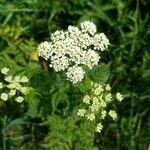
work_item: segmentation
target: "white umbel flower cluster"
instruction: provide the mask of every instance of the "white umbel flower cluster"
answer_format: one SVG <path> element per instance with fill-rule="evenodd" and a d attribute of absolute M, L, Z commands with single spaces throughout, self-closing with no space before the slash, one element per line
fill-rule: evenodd
<path fill-rule="evenodd" d="M 85 21 L 81 23 L 79 28 L 75 26 L 70 25 L 66 31 L 57 31 L 52 34 L 51 33 L 50 41 L 45 41 L 40 44 L 37 49 L 38 51 L 38 55 L 43 58 L 48 62 L 50 67 L 54 69 L 57 72 L 61 71 L 65 71 L 68 79 L 70 81 L 73 83 L 77 83 L 81 81 L 84 77 L 85 71 L 84 73 L 83 66 L 87 66 L 90 70 L 91 69 L 96 65 L 97 65 L 100 59 L 99 53 L 97 50 L 103 51 L 103 50 L 107 48 L 109 44 L 109 40 L 107 38 L 104 33 L 97 33 L 96 25 L 93 22 L 89 21 Z"/>
<path fill-rule="evenodd" d="M 114 120 L 118 119 L 117 118 L 117 115 L 115 111 L 116 110 L 108 110 L 108 108 L 107 106 L 114 100 L 123 99 L 123 96 L 119 93 L 115 94 L 115 95 L 111 93 L 111 89 L 110 85 L 106 84 L 103 85 L 91 82 L 92 87 L 90 92 L 89 90 L 89 94 L 88 94 L 83 97 L 83 101 L 82 101 L 81 105 L 78 110 L 77 113 L 78 116 L 82 117 L 91 122 L 96 123 L 95 131 L 97 132 L 101 132 L 102 128 L 103 128 L 102 123 L 102 122 L 106 117 L 108 115 Z"/>
<path fill-rule="evenodd" d="M 86 21 L 82 22 L 80 26 L 81 26 L 81 31 L 84 33 L 88 33 L 92 35 L 93 35 L 97 32 L 96 27 L 96 26 L 93 22 L 89 21 Z"/>
<path fill-rule="evenodd" d="M 19 103 L 22 103 L 20 102 L 24 101 L 24 95 L 26 94 L 27 90 L 27 88 L 29 87 L 25 86 L 28 82 L 29 80 L 26 76 L 22 76 L 18 75 L 19 76 L 14 76 L 8 75 L 9 71 L 9 68 L 4 67 L 4 69 L 3 67 L 1 71 L 2 77 L 2 81 L 0 83 L 0 100 L 4 101 L 13 100 Z"/>
<path fill-rule="evenodd" d="M 69 80 L 73 83 L 81 82 L 84 77 L 85 71 L 81 68 L 83 67 L 76 66 L 72 66 L 74 67 L 69 67 L 69 68 L 66 73 L 67 75 L 68 80 Z"/>

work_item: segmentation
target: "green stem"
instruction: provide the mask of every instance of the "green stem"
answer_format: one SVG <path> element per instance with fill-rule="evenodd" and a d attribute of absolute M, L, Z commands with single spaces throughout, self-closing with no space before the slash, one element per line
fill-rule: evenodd
<path fill-rule="evenodd" d="M 4 129 L 6 124 L 7 116 L 5 114 L 3 121 L 3 125 L 2 134 L 2 138 L 3 150 L 6 150 L 6 140 L 5 133 Z"/>

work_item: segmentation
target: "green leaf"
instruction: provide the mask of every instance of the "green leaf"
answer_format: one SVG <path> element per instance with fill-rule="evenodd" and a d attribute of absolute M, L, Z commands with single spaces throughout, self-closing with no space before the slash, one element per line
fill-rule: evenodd
<path fill-rule="evenodd" d="M 91 70 L 89 71 L 89 75 L 91 79 L 95 82 L 101 83 L 101 84 L 105 83 L 108 79 L 110 74 L 110 64 L 107 64 L 107 65 L 103 63 L 101 64 L 96 66 Z"/>
<path fill-rule="evenodd" d="M 25 99 L 28 104 L 28 110 L 26 114 L 28 116 L 32 117 L 36 117 L 38 112 L 38 109 L 39 99 L 37 98 L 38 94 L 33 88 L 30 88 L 27 95 L 26 95 Z"/>
<path fill-rule="evenodd" d="M 86 92 L 90 90 L 91 88 L 91 81 L 89 77 L 87 76 L 86 76 L 83 81 L 79 84 L 77 86 L 81 92 L 85 93 Z"/>

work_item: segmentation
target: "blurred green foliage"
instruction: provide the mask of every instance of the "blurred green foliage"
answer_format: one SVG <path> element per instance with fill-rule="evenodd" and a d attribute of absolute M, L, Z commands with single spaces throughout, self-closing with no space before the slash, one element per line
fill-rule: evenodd
<path fill-rule="evenodd" d="M 149 52 L 150 46 L 150 15 L 149 11 L 150 3 L 148 0 L 108 0 L 104 1 L 100 0 L 27 0 L 0 0 L 0 69 L 4 66 L 8 66 L 12 69 L 14 74 L 21 73 L 31 77 L 31 84 L 37 91 L 32 91 L 30 97 L 28 98 L 31 102 L 27 113 L 29 117 L 23 115 L 18 118 L 14 116 L 10 118 L 0 115 L 0 129 L 2 129 L 0 135 L 0 149 L 6 148 L 12 150 L 37 149 L 76 150 L 97 150 L 95 149 L 118 150 L 126 149 L 135 150 L 147 150 L 150 145 L 150 112 L 149 108 L 150 104 L 150 56 Z M 97 26 L 99 31 L 106 33 L 111 43 L 110 49 L 102 54 L 102 62 L 109 63 L 111 68 L 109 81 L 113 87 L 113 91 L 119 91 L 125 93 L 125 100 L 120 104 L 116 108 L 120 117 L 116 123 L 111 123 L 105 122 L 104 131 L 99 135 L 93 135 L 89 132 L 92 128 L 87 123 L 80 126 L 80 119 L 65 117 L 70 110 L 66 110 L 61 106 L 68 105 L 67 101 L 68 87 L 63 79 L 58 76 L 56 81 L 53 75 L 41 69 L 36 52 L 37 44 L 49 38 L 50 33 L 58 29 L 66 29 L 68 25 L 76 25 L 87 19 L 94 21 Z M 62 118 L 59 116 L 62 112 L 53 108 L 59 107 L 63 110 Z M 73 102 L 69 105 L 74 105 L 74 101 L 79 98 L 72 96 Z M 85 89 L 84 84 L 79 86 L 79 90 Z M 44 100 L 39 93 L 44 90 Z M 56 99 L 64 104 L 58 105 Z M 38 105 L 43 106 L 43 110 L 38 108 Z M 72 87 L 74 93 L 79 92 Z M 49 88 L 55 84 L 55 89 Z M 51 106 L 49 103 L 50 99 L 53 101 Z M 51 99 L 47 96 L 51 94 Z M 59 87 L 63 85 L 63 89 Z M 102 78 L 106 75 L 104 74 Z"/>

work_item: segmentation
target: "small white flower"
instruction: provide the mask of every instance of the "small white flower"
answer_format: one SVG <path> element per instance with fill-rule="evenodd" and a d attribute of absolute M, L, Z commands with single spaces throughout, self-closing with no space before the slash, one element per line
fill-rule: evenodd
<path fill-rule="evenodd" d="M 79 47 L 75 46 L 71 48 L 68 53 L 70 58 L 69 60 L 73 62 L 78 65 L 81 64 L 85 64 L 86 62 L 85 63 L 86 57 L 86 51 L 84 51 Z"/>
<path fill-rule="evenodd" d="M 93 44 L 93 39 L 94 38 L 90 37 L 90 35 L 86 33 L 84 33 L 80 34 L 80 36 L 78 38 L 78 46 L 83 49 L 86 49 Z"/>
<path fill-rule="evenodd" d="M 90 49 L 90 50 L 87 51 L 85 61 L 87 62 L 85 64 L 91 69 L 96 65 L 98 64 L 100 57 L 95 51 Z"/>
<path fill-rule="evenodd" d="M 112 99 L 112 94 L 110 93 L 108 93 L 105 97 L 106 102 L 110 102 Z"/>
<path fill-rule="evenodd" d="M 98 97 L 94 96 L 93 99 L 93 103 L 98 103 L 99 101 Z"/>
<path fill-rule="evenodd" d="M 2 68 L 1 72 L 2 74 L 7 75 L 7 74 L 9 70 L 9 68 L 5 67 L 3 68 Z"/>
<path fill-rule="evenodd" d="M 99 133 L 102 131 L 103 127 L 101 123 L 98 123 L 96 126 L 96 132 L 100 132 Z"/>
<path fill-rule="evenodd" d="M 13 89 L 17 86 L 13 83 L 11 83 L 6 86 L 10 89 Z"/>
<path fill-rule="evenodd" d="M 110 91 L 111 89 L 110 85 L 108 83 L 105 88 L 107 91 Z"/>
<path fill-rule="evenodd" d="M 68 58 L 65 56 L 59 57 L 56 55 L 52 57 L 51 60 L 51 64 L 49 65 L 52 65 L 55 71 L 58 72 L 59 71 L 63 71 L 68 68 L 69 64 Z"/>
<path fill-rule="evenodd" d="M 82 32 L 92 34 L 90 35 L 94 35 L 96 32 L 96 26 L 93 22 L 89 21 L 85 21 L 83 22 L 82 22 L 80 26 L 81 26 L 81 28 Z"/>
<path fill-rule="evenodd" d="M 22 88 L 21 84 L 20 84 L 16 82 L 15 85 L 15 89 L 20 90 Z"/>
<path fill-rule="evenodd" d="M 0 83 L 0 89 L 4 88 L 3 87 L 3 85 L 1 81 Z"/>
<path fill-rule="evenodd" d="M 94 37 L 94 48 L 95 50 L 99 50 L 104 51 L 107 47 L 108 49 L 108 45 L 111 43 L 109 43 L 109 39 L 106 37 L 104 33 L 99 33 L 101 34 L 96 34 Z"/>
<path fill-rule="evenodd" d="M 95 115 L 92 113 L 90 114 L 89 114 L 86 116 L 88 120 L 93 121 L 95 119 Z"/>
<path fill-rule="evenodd" d="M 83 99 L 83 102 L 87 104 L 90 104 L 90 99 L 91 99 L 89 95 L 85 95 Z"/>
<path fill-rule="evenodd" d="M 9 94 L 10 96 L 14 96 L 16 94 L 16 90 L 10 90 Z"/>
<path fill-rule="evenodd" d="M 12 76 L 7 76 L 5 79 L 5 81 L 10 82 L 12 81 Z"/>
<path fill-rule="evenodd" d="M 93 104 L 89 107 L 94 114 L 95 112 L 99 111 L 100 106 L 100 102 L 93 102 Z"/>
<path fill-rule="evenodd" d="M 75 38 L 73 37 L 78 37 L 81 33 L 81 32 L 78 27 L 73 26 L 69 25 L 68 28 L 68 32 L 70 37 Z"/>
<path fill-rule="evenodd" d="M 97 86 L 97 87 L 93 89 L 93 93 L 96 95 L 100 95 L 104 90 L 102 86 L 100 85 Z"/>
<path fill-rule="evenodd" d="M 84 109 L 79 109 L 77 113 L 78 116 L 84 116 L 86 112 L 86 110 Z"/>
<path fill-rule="evenodd" d="M 14 82 L 20 82 L 21 78 L 20 75 L 14 77 Z"/>
<path fill-rule="evenodd" d="M 82 81 L 84 77 L 85 71 L 81 68 L 83 67 L 74 66 L 72 67 L 71 67 L 68 69 L 66 74 L 68 79 L 69 80 L 73 83 L 77 83 Z"/>
<path fill-rule="evenodd" d="M 51 43 L 46 41 L 43 42 L 39 45 L 37 49 L 38 51 L 38 55 L 42 57 L 46 60 L 48 60 L 51 55 L 52 57 L 53 51 L 53 47 Z"/>
<path fill-rule="evenodd" d="M 22 103 L 20 102 L 24 101 L 24 98 L 20 96 L 19 96 L 14 100 L 17 101 L 18 103 Z"/>
<path fill-rule="evenodd" d="M 100 104 L 102 108 L 105 108 L 107 105 L 105 101 L 103 100 L 102 99 L 100 103 L 102 104 Z"/>
<path fill-rule="evenodd" d="M 22 76 L 20 80 L 20 82 L 25 83 L 27 83 L 29 81 L 28 77 L 24 76 Z"/>
<path fill-rule="evenodd" d="M 64 40 L 66 36 L 66 33 L 64 31 L 60 31 L 59 30 L 55 31 L 55 32 L 51 34 L 51 39 L 54 43 L 61 40 Z"/>
<path fill-rule="evenodd" d="M 8 99 L 8 94 L 4 93 L 1 94 L 1 98 L 3 101 L 7 101 Z"/>
<path fill-rule="evenodd" d="M 117 115 L 115 111 L 114 110 L 110 110 L 109 112 L 110 118 L 111 116 L 114 121 L 117 117 Z"/>
<path fill-rule="evenodd" d="M 107 111 L 103 110 L 101 112 L 101 117 L 103 120 L 106 116 L 106 112 Z"/>
<path fill-rule="evenodd" d="M 24 94 L 26 93 L 27 89 L 27 87 L 21 87 L 20 91 Z"/>
<path fill-rule="evenodd" d="M 121 102 L 123 99 L 123 97 L 121 93 L 117 93 L 116 96 L 117 100 Z"/>

